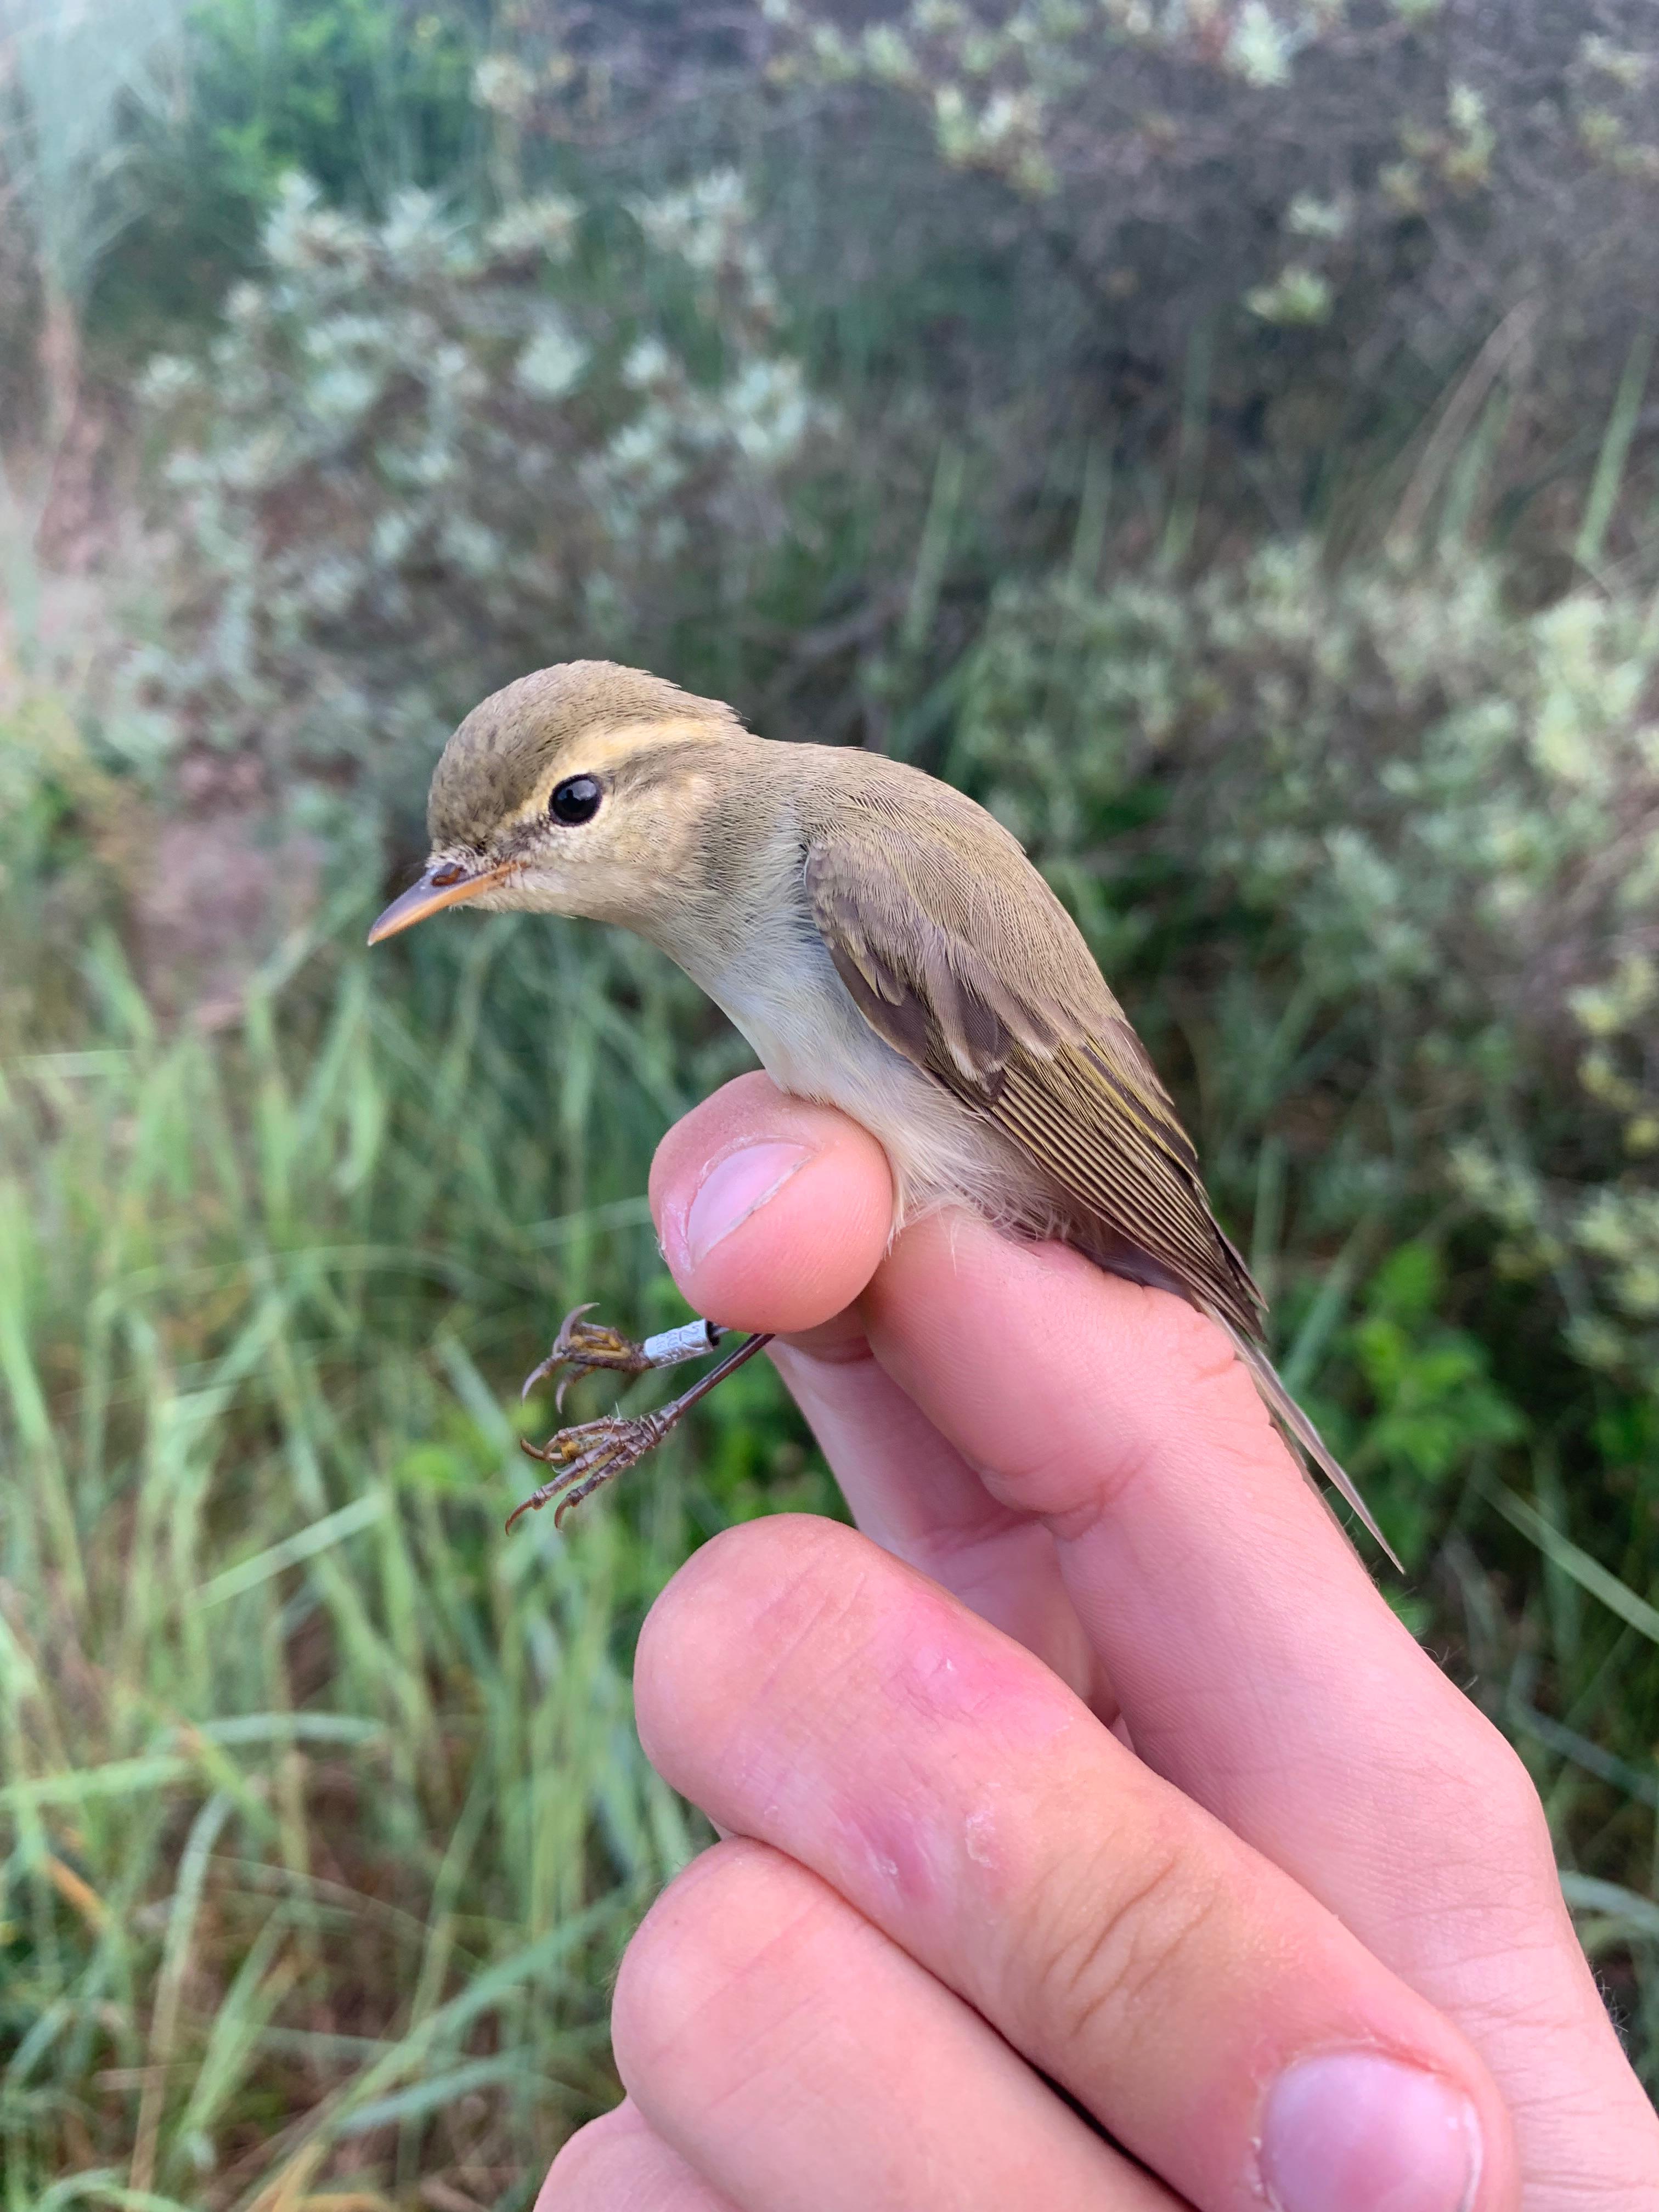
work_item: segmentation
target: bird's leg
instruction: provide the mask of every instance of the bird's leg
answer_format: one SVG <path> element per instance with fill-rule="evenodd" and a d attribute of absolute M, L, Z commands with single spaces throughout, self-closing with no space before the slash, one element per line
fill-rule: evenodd
<path fill-rule="evenodd" d="M 529 1373 L 521 1389 L 521 1400 L 528 1397 L 533 1387 L 563 1366 L 570 1370 L 559 1380 L 555 1405 L 561 1411 L 568 1385 L 585 1372 L 606 1370 L 631 1376 L 699 1358 L 715 1349 L 727 1331 L 702 1318 L 638 1342 L 624 1337 L 609 1325 L 591 1323 L 584 1317 L 594 1309 L 584 1304 L 567 1313 L 548 1355 Z"/>
<path fill-rule="evenodd" d="M 632 1466 L 665 1437 L 689 1410 L 773 1340 L 769 1333 L 751 1336 L 678 1397 L 659 1410 L 632 1417 L 617 1413 L 559 1431 L 543 1446 L 520 1440 L 526 1455 L 559 1471 L 515 1509 L 505 1525 L 509 1531 L 521 1516 L 557 1498 L 554 1525 L 560 1526 L 566 1513 L 604 1484 Z M 671 1364 L 708 1348 L 706 1343 L 626 1366 L 619 1360 L 595 1361 L 594 1364 L 623 1366 L 623 1371 L 638 1372 L 649 1366 Z M 641 1356 L 665 1340 L 653 1339 L 631 1349 Z M 578 1309 L 560 1331 L 562 1338 L 585 1309 Z M 672 1337 L 689 1338 L 690 1329 L 668 1333 Z M 700 1322 L 690 1326 L 701 1331 L 712 1326 Z"/>

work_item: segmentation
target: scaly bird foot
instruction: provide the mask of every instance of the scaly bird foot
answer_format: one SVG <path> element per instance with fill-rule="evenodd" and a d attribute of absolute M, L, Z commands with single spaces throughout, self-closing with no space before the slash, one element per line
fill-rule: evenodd
<path fill-rule="evenodd" d="M 532 1458 L 559 1471 L 514 1510 L 505 1524 L 508 1532 L 522 1516 L 557 1498 L 554 1525 L 561 1526 L 565 1514 L 605 1483 L 636 1463 L 672 1428 L 678 1408 L 631 1418 L 617 1413 L 561 1431 L 540 1446 L 521 1438 L 521 1449 Z"/>
<path fill-rule="evenodd" d="M 568 1511 L 604 1484 L 635 1464 L 666 1436 L 688 1411 L 773 1340 L 769 1333 L 751 1335 L 678 1398 L 659 1410 L 632 1418 L 617 1413 L 559 1431 L 541 1446 L 521 1439 L 521 1449 L 530 1456 L 559 1472 L 515 1510 L 505 1524 L 509 1531 L 522 1515 L 556 1498 L 556 1527 Z M 578 1308 L 568 1316 L 547 1362 L 529 1379 L 532 1382 L 564 1357 L 583 1365 L 622 1367 L 628 1373 L 702 1357 L 716 1346 L 726 1331 L 702 1319 L 634 1346 L 611 1331 L 582 1323 L 581 1316 L 592 1308 Z M 589 1358 L 585 1348 L 588 1335 L 598 1339 L 602 1357 Z"/>
<path fill-rule="evenodd" d="M 549 1353 L 526 1377 L 521 1389 L 521 1401 L 538 1382 L 565 1365 L 570 1371 L 562 1377 L 556 1394 L 556 1407 L 562 1412 L 567 1388 L 584 1373 L 604 1370 L 631 1376 L 704 1356 L 716 1347 L 726 1332 L 714 1324 L 699 1320 L 639 1342 L 624 1337 L 609 1325 L 591 1323 L 583 1317 L 593 1310 L 592 1304 L 577 1306 L 566 1316 Z"/>
<path fill-rule="evenodd" d="M 628 1375 L 641 1374 L 654 1364 L 643 1346 L 623 1336 L 610 1325 L 589 1323 L 584 1317 L 594 1310 L 592 1304 L 574 1307 L 566 1315 L 548 1354 L 528 1375 L 521 1389 L 521 1401 L 538 1382 L 564 1366 L 571 1370 L 561 1378 L 556 1395 L 556 1407 L 562 1412 L 566 1392 L 570 1383 L 589 1370 L 607 1370 Z"/>

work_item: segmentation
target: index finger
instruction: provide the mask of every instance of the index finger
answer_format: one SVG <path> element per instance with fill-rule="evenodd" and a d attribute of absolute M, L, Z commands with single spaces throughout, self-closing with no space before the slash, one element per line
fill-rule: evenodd
<path fill-rule="evenodd" d="M 1015 1244 L 965 1215 L 921 1222 L 901 1238 L 852 1312 L 830 1322 L 830 1357 L 784 1358 L 861 1522 L 1042 1656 L 1079 1689 L 1109 1677 L 1139 1753 L 1318 1896 L 1413 1986 L 1463 2021 L 1520 2109 L 1550 2080 L 1558 2115 L 1605 2102 L 1609 2078 L 1640 2099 L 1565 1914 L 1537 1795 L 1508 1746 L 1418 1649 L 1376 1594 L 1275 1433 L 1223 1334 L 1176 1299 L 1109 1277 L 1060 1248 Z M 652 1187 L 669 1259 L 686 1293 L 719 1317 L 756 1327 L 811 1328 L 853 1296 L 879 1257 L 890 1192 L 878 1147 L 840 1115 L 784 1097 L 757 1076 L 732 1085 L 682 1124 L 660 1152 Z M 713 1158 L 804 1133 L 812 1161 L 710 1250 L 692 1251 L 684 1231 Z M 1525 2039 L 1501 2033 L 1504 2021 L 1531 2023 Z"/>
<path fill-rule="evenodd" d="M 1609 2081 L 1629 2075 L 1564 1906 L 1543 1809 L 1516 1756 L 1395 1620 L 1289 1455 L 1222 1331 L 1172 1297 L 1105 1274 L 1060 1247 L 1013 1244 L 975 1219 L 925 1222 L 899 1241 L 862 1301 L 873 1350 L 909 1395 L 982 1471 L 994 1494 L 1041 1516 L 1054 1534 L 1064 1584 L 1112 1680 L 1136 1751 L 1323 1901 L 1410 1984 L 1465 2026 L 1519 2110 L 1547 2079 L 1561 2108 L 1606 2109 Z"/>

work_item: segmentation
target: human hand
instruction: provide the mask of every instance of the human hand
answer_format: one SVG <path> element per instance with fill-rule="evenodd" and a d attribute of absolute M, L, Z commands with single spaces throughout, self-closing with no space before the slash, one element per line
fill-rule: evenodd
<path fill-rule="evenodd" d="M 1059 1247 L 1013 1245 L 964 1216 L 926 1219 L 884 1251 L 891 1188 L 880 1147 L 854 1124 L 750 1076 L 729 1085 L 670 1133 L 653 1170 L 653 1203 L 670 1267 L 698 1312 L 789 1337 L 773 1355 L 813 1425 L 864 1534 L 798 1516 L 749 1523 L 705 1545 L 656 1603 L 635 1669 L 639 1731 L 653 1763 L 726 1837 L 669 1885 L 629 1946 L 616 1993 L 613 2039 L 628 2100 L 565 2146 L 538 2212 L 1632 2212 L 1659 2201 L 1659 2125 L 1620 2049 L 1564 1909 L 1540 1804 L 1515 1754 L 1398 1624 L 1285 1451 L 1222 1333 L 1170 1296 L 1111 1279 Z"/>

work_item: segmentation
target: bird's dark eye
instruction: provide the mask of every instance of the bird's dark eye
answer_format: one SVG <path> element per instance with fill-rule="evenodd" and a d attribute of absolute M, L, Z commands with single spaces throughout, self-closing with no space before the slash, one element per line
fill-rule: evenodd
<path fill-rule="evenodd" d="M 555 787 L 549 799 L 549 812 L 553 819 L 565 825 L 579 825 L 591 820 L 599 809 L 603 790 L 598 780 L 589 775 L 579 775 L 562 781 Z"/>

